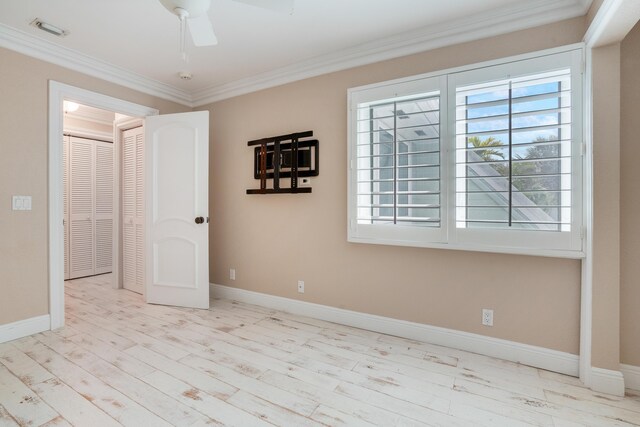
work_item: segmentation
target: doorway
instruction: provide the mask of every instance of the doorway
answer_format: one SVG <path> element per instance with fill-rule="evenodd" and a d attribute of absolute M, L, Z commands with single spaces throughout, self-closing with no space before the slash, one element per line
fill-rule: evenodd
<path fill-rule="evenodd" d="M 142 294 L 144 289 L 144 145 L 143 120 L 101 109 L 65 100 L 63 104 L 64 110 L 63 131 L 64 199 L 64 268 L 66 280 L 109 274 L 99 279 L 101 283 L 111 283 L 114 288 L 123 288 Z M 119 261 L 120 273 L 112 275 L 116 256 Z M 120 211 L 120 229 L 114 226 L 114 216 Z"/>
<path fill-rule="evenodd" d="M 114 247 L 113 243 L 114 223 L 113 219 L 116 202 L 116 189 L 114 185 L 114 177 L 117 172 L 113 137 L 115 113 L 108 111 L 64 100 L 63 140 L 64 232 L 64 268 L 65 280 L 111 273 L 113 268 Z"/>
<path fill-rule="evenodd" d="M 64 120 L 64 101 L 69 101 L 95 108 L 109 111 L 126 116 L 140 118 L 159 114 L 158 110 L 101 94 L 50 80 L 49 85 L 49 240 L 49 286 L 51 330 L 64 326 L 64 268 L 65 264 L 64 255 L 64 168 L 63 161 L 64 157 L 63 142 Z M 121 268 L 121 257 L 113 256 L 113 278 L 114 286 L 118 286 L 118 279 Z M 117 231 L 120 227 L 118 204 L 114 204 L 113 226 Z M 120 244 L 118 233 L 114 233 L 113 247 L 118 249 L 114 253 L 119 253 Z M 120 188 L 119 176 L 117 172 L 114 176 L 114 188 Z M 115 156 L 120 154 L 116 145 Z"/>

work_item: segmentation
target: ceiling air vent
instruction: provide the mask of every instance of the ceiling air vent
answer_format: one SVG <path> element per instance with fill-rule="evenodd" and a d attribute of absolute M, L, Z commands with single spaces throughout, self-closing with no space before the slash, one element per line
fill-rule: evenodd
<path fill-rule="evenodd" d="M 51 34 L 59 37 L 63 37 L 69 34 L 69 32 L 53 25 L 45 22 L 37 18 L 29 24 L 41 30 Z"/>

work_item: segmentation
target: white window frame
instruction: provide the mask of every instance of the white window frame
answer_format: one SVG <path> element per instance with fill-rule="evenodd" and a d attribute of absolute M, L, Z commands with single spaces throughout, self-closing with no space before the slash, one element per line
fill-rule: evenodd
<path fill-rule="evenodd" d="M 584 141 L 583 93 L 584 89 L 584 47 L 582 43 L 491 61 L 364 86 L 348 89 L 348 242 L 463 250 L 572 258 L 584 258 L 583 231 L 584 205 L 583 201 Z M 534 231 L 530 230 L 456 228 L 455 183 L 455 110 L 456 86 L 491 80 L 498 80 L 514 76 L 548 71 L 561 68 L 571 68 L 572 106 L 572 153 L 571 232 Z M 440 165 L 441 227 L 406 227 L 394 225 L 357 224 L 357 108 L 359 104 L 398 97 L 430 92 L 440 89 Z"/>
<path fill-rule="evenodd" d="M 442 206 L 447 206 L 446 195 L 440 186 L 441 223 L 440 227 L 422 227 L 395 225 L 391 227 L 369 224 L 358 224 L 357 219 L 357 107 L 351 111 L 349 120 L 350 132 L 349 154 L 350 162 L 353 166 L 349 175 L 349 193 L 355 197 L 348 206 L 349 212 L 349 218 L 353 218 L 353 223 L 349 229 L 357 232 L 357 242 L 366 243 L 391 242 L 388 244 L 405 245 L 411 246 L 415 242 L 427 241 L 432 242 L 446 242 L 446 233 L 448 218 Z M 446 75 L 428 78 L 423 78 L 412 81 L 406 81 L 399 84 L 392 83 L 379 85 L 364 91 L 352 92 L 350 97 L 354 105 L 365 104 L 393 98 L 405 97 L 425 93 L 439 92 L 440 96 L 440 183 L 446 175 L 442 165 L 444 159 L 442 147 L 446 137 L 442 132 L 446 132 L 447 114 L 446 100 L 443 95 L 446 91 Z"/>

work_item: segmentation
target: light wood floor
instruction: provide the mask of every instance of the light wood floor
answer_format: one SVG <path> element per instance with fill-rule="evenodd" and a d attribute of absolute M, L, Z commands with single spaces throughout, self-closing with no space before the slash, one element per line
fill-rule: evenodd
<path fill-rule="evenodd" d="M 640 396 L 629 393 L 625 399 L 599 395 L 581 387 L 577 379 L 491 358 L 225 300 L 213 300 L 209 311 L 146 305 L 138 294 L 110 289 L 107 275 L 66 282 L 66 327 L 58 331 L 44 333 L 0 345 L 0 425 L 97 426 L 235 425 L 242 426 L 370 425 L 391 426 L 435 425 L 450 426 L 517 426 L 524 425 L 558 426 L 619 426 L 640 425 Z"/>

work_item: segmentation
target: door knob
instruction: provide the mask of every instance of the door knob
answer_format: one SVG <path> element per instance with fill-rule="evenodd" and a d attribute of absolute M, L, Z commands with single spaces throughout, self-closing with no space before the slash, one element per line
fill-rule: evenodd
<path fill-rule="evenodd" d="M 200 224 L 204 223 L 204 218 L 200 216 L 195 218 L 195 222 L 196 224 Z"/>

